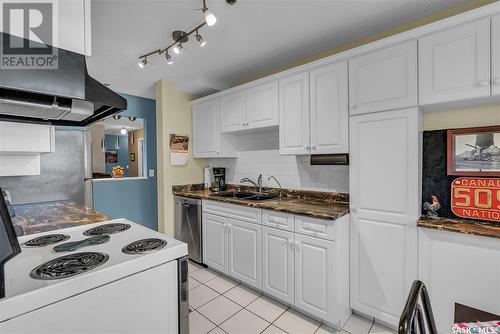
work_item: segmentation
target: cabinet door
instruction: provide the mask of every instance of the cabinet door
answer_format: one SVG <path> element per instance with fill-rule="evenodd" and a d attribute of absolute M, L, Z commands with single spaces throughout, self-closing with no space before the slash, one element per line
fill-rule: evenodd
<path fill-rule="evenodd" d="M 226 218 L 210 214 L 203 213 L 203 227 L 202 231 L 203 253 L 203 263 L 222 272 L 227 273 L 227 239 L 228 223 Z"/>
<path fill-rule="evenodd" d="M 274 126 L 278 126 L 278 80 L 270 83 L 265 84 L 250 88 L 246 92 L 246 128 L 258 128 Z"/>
<path fill-rule="evenodd" d="M 414 108 L 350 117 L 350 175 L 351 243 L 350 255 L 351 261 L 351 308 L 397 327 L 398 321 L 412 283 L 417 277 L 417 241 L 416 220 L 419 215 L 420 190 L 419 185 L 419 111 Z"/>
<path fill-rule="evenodd" d="M 192 120 L 193 142 L 193 154 L 195 158 L 212 157 L 218 157 L 220 154 L 220 140 L 219 117 L 219 100 L 214 100 L 193 105 L 192 110 Z"/>
<path fill-rule="evenodd" d="M 228 270 L 228 274 L 237 279 L 255 288 L 262 289 L 261 268 L 261 225 L 254 224 L 231 219 L 228 219 L 229 225 L 229 236 L 228 257 L 229 261 Z"/>
<path fill-rule="evenodd" d="M 221 132 L 223 133 L 236 131 L 241 130 L 246 127 L 245 114 L 245 91 L 238 92 L 228 95 L 221 98 L 220 114 L 221 120 Z"/>
<path fill-rule="evenodd" d="M 334 322 L 334 288 L 337 283 L 334 273 L 335 263 L 335 242 L 295 234 L 295 242 L 296 246 L 295 259 L 295 305 L 296 307 L 330 322 Z"/>
<path fill-rule="evenodd" d="M 267 227 L 262 227 L 263 253 L 263 291 L 281 300 L 290 304 L 294 303 L 294 238 L 293 232 L 285 231 Z"/>
<path fill-rule="evenodd" d="M 492 39 L 491 37 L 492 57 L 491 61 L 492 69 L 492 73 L 491 77 L 493 86 L 492 87 L 492 94 L 496 95 L 500 95 L 500 15 L 498 15 L 493 17 L 491 22 L 492 26 Z"/>
<path fill-rule="evenodd" d="M 490 17 L 473 22 L 465 24 L 443 31 L 419 39 L 419 81 L 420 105 L 439 103 L 489 96 L 490 88 Z"/>
<path fill-rule="evenodd" d="M 310 72 L 310 106 L 311 154 L 325 154 L 348 153 L 348 92 L 347 61 L 344 61 L 317 69 Z"/>
<path fill-rule="evenodd" d="M 285 155 L 297 155 L 310 153 L 310 125 L 309 102 L 309 73 L 308 72 L 288 77 L 279 81 L 279 126 L 280 148 L 280 154 Z"/>
<path fill-rule="evenodd" d="M 53 126 L 41 124 L 35 124 L 12 122 L 0 122 L 0 152 L 15 153 L 47 153 L 55 151 L 55 127 Z"/>
<path fill-rule="evenodd" d="M 389 47 L 352 58 L 349 62 L 349 99 L 350 115 L 355 115 L 388 110 L 417 106 L 417 41 L 411 41 L 405 43 Z"/>
<path fill-rule="evenodd" d="M 454 322 L 454 313 L 455 303 L 469 306 L 495 314 L 500 314 L 500 245 L 499 239 L 457 233 L 420 228 L 419 235 L 419 277 L 426 285 L 429 293 L 438 333 L 449 333 L 451 326 Z"/>

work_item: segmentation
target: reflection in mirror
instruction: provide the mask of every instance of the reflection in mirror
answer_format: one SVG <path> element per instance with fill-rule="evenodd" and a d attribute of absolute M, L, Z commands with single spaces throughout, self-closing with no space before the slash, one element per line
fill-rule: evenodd
<path fill-rule="evenodd" d="M 133 117 L 127 117 L 125 116 L 118 119 L 111 117 L 90 126 L 89 129 L 92 135 L 92 155 L 93 179 L 106 178 L 142 177 L 146 168 L 145 163 L 144 120 Z"/>

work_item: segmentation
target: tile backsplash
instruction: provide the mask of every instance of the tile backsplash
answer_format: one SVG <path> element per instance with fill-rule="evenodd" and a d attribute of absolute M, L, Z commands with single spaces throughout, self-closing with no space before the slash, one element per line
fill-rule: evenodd
<path fill-rule="evenodd" d="M 324 191 L 348 192 L 348 185 L 349 171 L 348 166 L 310 166 L 310 156 L 279 156 L 279 139 L 277 130 L 248 134 L 238 136 L 238 158 L 210 159 L 209 163 L 210 167 L 227 167 L 227 183 L 239 184 L 240 179 L 247 177 L 255 181 L 260 173 L 263 177 L 263 186 L 278 187 L 274 180 L 268 180 L 269 176 L 274 175 L 284 188 Z"/>

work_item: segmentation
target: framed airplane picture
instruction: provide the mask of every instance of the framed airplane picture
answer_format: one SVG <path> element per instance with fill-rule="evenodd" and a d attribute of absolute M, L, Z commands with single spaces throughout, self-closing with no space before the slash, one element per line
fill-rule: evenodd
<path fill-rule="evenodd" d="M 447 175 L 470 176 L 489 176 L 500 177 L 500 126 L 494 126 L 490 127 L 482 127 L 447 130 Z"/>

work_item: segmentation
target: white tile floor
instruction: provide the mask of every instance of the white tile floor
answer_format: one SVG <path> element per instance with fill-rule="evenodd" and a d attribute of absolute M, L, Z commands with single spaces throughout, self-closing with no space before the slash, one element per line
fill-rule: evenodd
<path fill-rule="evenodd" d="M 343 329 L 339 332 L 284 305 L 264 295 L 214 271 L 204 268 L 193 263 L 189 263 L 190 287 L 190 334 L 203 334 L 207 333 L 214 334 L 256 334 L 260 333 L 271 334 L 392 334 L 396 332 L 361 316 L 354 314 L 350 317 Z"/>

